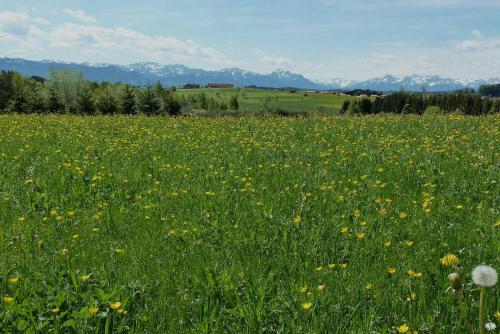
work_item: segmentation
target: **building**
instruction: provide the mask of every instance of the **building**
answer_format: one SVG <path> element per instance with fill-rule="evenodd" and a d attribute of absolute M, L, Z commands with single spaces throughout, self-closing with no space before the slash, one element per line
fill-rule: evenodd
<path fill-rule="evenodd" d="M 234 86 L 233 84 L 217 83 L 210 83 L 206 86 L 209 88 L 234 88 Z"/>
<path fill-rule="evenodd" d="M 199 84 L 189 83 L 191 84 L 187 84 L 183 85 L 183 88 L 186 89 L 199 89 L 200 87 L 200 85 Z"/>

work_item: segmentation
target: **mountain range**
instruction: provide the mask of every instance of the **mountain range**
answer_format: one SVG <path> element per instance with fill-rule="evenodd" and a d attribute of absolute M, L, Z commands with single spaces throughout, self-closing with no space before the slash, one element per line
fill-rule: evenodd
<path fill-rule="evenodd" d="M 349 81 L 341 79 L 336 79 L 320 82 L 313 81 L 299 74 L 284 70 L 277 70 L 267 74 L 261 74 L 236 68 L 225 69 L 218 71 L 212 71 L 191 68 L 183 65 L 162 65 L 151 62 L 145 62 L 128 65 L 100 64 L 83 63 L 79 64 L 48 60 L 40 61 L 35 61 L 18 58 L 0 58 L 0 70 L 10 70 L 17 71 L 26 76 L 34 76 L 47 77 L 49 69 L 66 69 L 82 71 L 87 79 L 96 81 L 123 82 L 142 86 L 159 82 L 168 86 L 179 86 L 189 83 L 204 85 L 211 83 L 230 83 L 240 87 L 252 86 L 276 88 L 283 88 L 292 87 L 300 89 L 333 90 L 369 89 L 379 91 L 396 91 L 403 89 L 410 91 L 420 91 L 425 90 L 431 92 L 451 91 L 468 88 L 477 89 L 480 85 L 500 83 L 500 78 L 494 78 L 487 80 L 480 80 L 462 81 L 436 76 L 422 76 L 416 75 L 399 78 L 389 75 L 364 81 Z"/>

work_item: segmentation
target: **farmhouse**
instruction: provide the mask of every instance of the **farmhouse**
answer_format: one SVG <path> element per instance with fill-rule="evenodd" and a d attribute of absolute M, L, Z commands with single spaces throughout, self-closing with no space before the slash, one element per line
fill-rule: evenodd
<path fill-rule="evenodd" d="M 208 88 L 234 88 L 234 86 L 233 84 L 221 83 L 209 83 L 208 86 Z"/>
<path fill-rule="evenodd" d="M 200 85 L 199 84 L 191 83 L 189 84 L 187 84 L 183 85 L 183 88 L 186 89 L 199 89 L 200 87 Z"/>

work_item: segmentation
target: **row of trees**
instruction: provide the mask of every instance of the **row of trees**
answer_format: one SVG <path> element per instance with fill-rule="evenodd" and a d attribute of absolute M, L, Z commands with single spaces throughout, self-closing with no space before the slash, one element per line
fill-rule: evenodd
<path fill-rule="evenodd" d="M 224 102 L 213 98 L 209 98 L 204 94 L 186 97 L 177 94 L 175 88 L 165 88 L 159 83 L 151 87 L 139 88 L 124 84 L 98 83 L 85 80 L 82 73 L 64 70 L 55 70 L 49 72 L 47 80 L 39 77 L 26 78 L 15 72 L 0 72 L 0 112 L 29 113 L 65 113 L 90 115 L 97 114 L 111 115 L 116 114 L 172 115 L 173 116 L 180 115 L 183 108 L 190 109 L 221 110 L 239 110 L 239 104 L 236 96 L 231 97 L 228 105 Z"/>
<path fill-rule="evenodd" d="M 487 98 L 482 98 L 481 95 L 463 91 L 461 92 L 441 94 L 415 94 L 401 91 L 382 97 L 377 97 L 374 99 L 364 98 L 353 103 L 349 101 L 345 101 L 341 110 L 343 113 L 364 114 L 377 114 L 382 112 L 389 113 L 405 114 L 409 113 L 418 114 L 422 114 L 429 110 L 438 110 L 443 113 L 449 113 L 456 112 L 468 115 L 482 115 L 500 112 L 500 100 L 494 100 Z"/>
<path fill-rule="evenodd" d="M 500 97 L 500 84 L 497 84 L 493 85 L 482 85 L 479 90 L 479 93 L 484 96 L 495 97 Z"/>

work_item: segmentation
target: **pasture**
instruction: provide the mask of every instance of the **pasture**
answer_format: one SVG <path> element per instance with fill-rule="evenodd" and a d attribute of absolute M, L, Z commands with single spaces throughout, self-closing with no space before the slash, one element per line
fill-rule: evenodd
<path fill-rule="evenodd" d="M 500 117 L 433 116 L 313 117 L 305 119 L 265 118 L 190 118 L 78 116 L 1 115 L 0 126 L 0 331 L 8 333 L 427 333 L 465 333 L 456 296 L 449 291 L 448 273 L 458 270 L 462 276 L 468 317 L 477 325 L 479 292 L 471 284 L 471 270 L 481 262 L 500 268 L 499 215 Z M 485 319 L 500 322 L 500 293 L 498 286 L 486 291 Z M 336 105 L 345 99 L 324 100 L 330 96 L 286 94 L 282 98 L 292 104 Z M 241 105 L 250 109 L 263 95 L 245 90 L 246 98 L 240 93 Z M 457 256 L 461 265 L 454 269 L 443 257 L 450 253 Z"/>
<path fill-rule="evenodd" d="M 313 112 L 317 111 L 328 114 L 337 114 L 341 108 L 345 100 L 354 101 L 360 97 L 341 96 L 331 93 L 324 92 L 320 93 L 299 91 L 295 92 L 280 90 L 269 90 L 246 88 L 220 89 L 214 89 L 202 88 L 200 89 L 178 89 L 177 92 L 181 95 L 186 97 L 202 93 L 219 101 L 224 101 L 227 105 L 232 96 L 237 96 L 240 104 L 240 109 L 244 112 L 246 111 L 253 112 L 261 110 L 267 98 L 270 107 L 277 107 L 288 111 Z"/>

